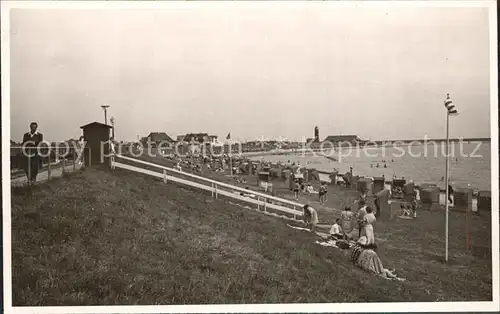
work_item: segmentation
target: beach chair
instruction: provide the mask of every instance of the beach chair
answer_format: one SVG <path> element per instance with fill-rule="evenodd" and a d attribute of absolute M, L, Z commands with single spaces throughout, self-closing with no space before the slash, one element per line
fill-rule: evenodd
<path fill-rule="evenodd" d="M 404 189 L 406 182 L 406 180 L 402 179 L 393 179 L 391 189 L 392 194 L 392 198 L 398 199 L 402 199 L 404 195 Z"/>

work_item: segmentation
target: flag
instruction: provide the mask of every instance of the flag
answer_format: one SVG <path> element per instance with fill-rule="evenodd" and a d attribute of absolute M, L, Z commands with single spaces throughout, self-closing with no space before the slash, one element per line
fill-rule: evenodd
<path fill-rule="evenodd" d="M 230 134 L 229 132 L 226 138 L 228 141 L 230 138 Z"/>
<path fill-rule="evenodd" d="M 448 93 L 445 101 L 444 104 L 448 111 L 448 115 L 458 115 L 458 111 L 455 106 L 452 102 L 452 101 L 449 94 Z"/>

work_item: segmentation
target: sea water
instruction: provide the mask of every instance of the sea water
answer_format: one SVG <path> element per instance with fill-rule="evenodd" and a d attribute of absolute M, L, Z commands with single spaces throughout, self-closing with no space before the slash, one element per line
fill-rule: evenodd
<path fill-rule="evenodd" d="M 391 180 L 394 175 L 399 178 L 403 177 L 408 181 L 413 180 L 416 184 L 427 183 L 432 183 L 444 188 L 446 145 L 442 144 L 415 144 L 408 146 L 341 149 L 330 150 L 323 153 L 315 153 L 311 152 L 282 155 L 254 156 L 252 160 L 263 160 L 273 162 L 287 163 L 288 161 L 319 170 L 331 172 L 336 169 L 342 174 L 348 172 L 352 166 L 354 175 L 369 177 L 380 177 L 384 175 L 387 180 Z M 450 151 L 449 164 L 450 184 L 455 187 L 467 187 L 469 183 L 471 188 L 481 190 L 491 190 L 491 154 L 490 143 L 471 142 L 473 143 L 460 143 L 450 144 L 449 151 Z M 334 157 L 336 162 L 324 156 Z"/>

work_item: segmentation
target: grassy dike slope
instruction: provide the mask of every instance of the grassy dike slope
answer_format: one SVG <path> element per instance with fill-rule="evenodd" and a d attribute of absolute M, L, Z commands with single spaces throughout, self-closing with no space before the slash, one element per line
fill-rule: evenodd
<path fill-rule="evenodd" d="M 384 280 L 355 269 L 349 262 L 347 252 L 314 244 L 315 237 L 311 234 L 288 228 L 285 221 L 231 204 L 224 200 L 212 200 L 209 194 L 170 183 L 166 185 L 156 179 L 125 171 L 95 168 L 37 186 L 31 192 L 25 188 L 13 188 L 12 193 L 12 241 L 13 305 L 115 305 L 310 302 L 419 301 L 454 300 L 491 300 L 491 255 L 452 256 L 460 261 L 448 267 L 432 258 L 432 252 L 442 249 L 439 232 L 431 233 L 420 230 L 422 223 L 428 228 L 438 228 L 432 218 L 416 225 L 407 221 L 400 222 L 391 232 L 391 239 L 381 245 L 381 257 L 385 267 L 398 269 L 398 273 L 409 280 L 405 283 Z M 422 241 L 419 237 L 427 237 L 426 252 L 417 243 L 407 243 L 407 233 L 416 237 L 414 241 Z M 482 240 L 488 246 L 490 234 L 485 231 Z"/>

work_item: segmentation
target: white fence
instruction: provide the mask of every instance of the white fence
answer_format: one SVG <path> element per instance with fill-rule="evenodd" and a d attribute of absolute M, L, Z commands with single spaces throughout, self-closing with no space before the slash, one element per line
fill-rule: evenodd
<path fill-rule="evenodd" d="M 197 188 L 203 190 L 211 192 L 213 198 L 218 198 L 220 195 L 241 201 L 251 205 L 256 205 L 258 210 L 262 210 L 267 213 L 269 210 L 279 212 L 287 216 L 291 216 L 295 219 L 302 219 L 302 204 L 240 187 L 184 172 L 175 169 L 133 158 L 121 155 L 117 155 L 111 158 L 111 165 L 112 169 L 119 168 L 128 170 L 160 178 L 166 183 L 170 181 Z M 121 159 L 133 162 L 139 164 L 136 166 L 118 162 L 117 159 Z M 161 172 L 141 168 L 139 165 L 146 165 L 161 170 Z M 194 179 L 201 182 L 195 182 L 191 180 Z"/>

